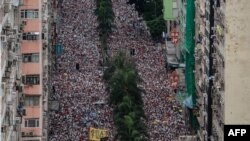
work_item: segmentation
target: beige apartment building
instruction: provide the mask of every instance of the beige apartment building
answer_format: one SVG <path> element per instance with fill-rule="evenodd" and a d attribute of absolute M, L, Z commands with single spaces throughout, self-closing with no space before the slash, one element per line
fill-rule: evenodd
<path fill-rule="evenodd" d="M 250 86 L 249 88 L 250 80 L 250 46 L 250 23 L 249 25 L 250 19 L 250 0 L 240 0 L 236 1 L 232 0 L 227 0 L 225 12 L 226 29 L 225 40 L 225 57 L 224 55 L 225 61 L 225 124 L 250 124 L 250 114 L 249 112 L 250 106 L 249 102 L 250 98 Z"/>
<path fill-rule="evenodd" d="M 25 114 L 22 119 L 21 131 L 22 137 L 21 141 L 47 141 L 47 112 L 48 98 L 47 83 L 48 75 L 47 77 L 48 59 L 48 30 L 49 26 L 48 25 L 49 15 L 48 11 L 49 7 L 49 1 L 45 0 L 22 0 L 22 2 L 19 9 L 21 21 L 22 33 L 20 47 L 21 45 L 21 51 L 22 61 L 21 70 L 23 89 Z"/>

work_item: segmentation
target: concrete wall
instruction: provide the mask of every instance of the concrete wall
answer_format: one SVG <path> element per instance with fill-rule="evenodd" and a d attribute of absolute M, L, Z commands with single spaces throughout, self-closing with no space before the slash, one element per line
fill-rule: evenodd
<path fill-rule="evenodd" d="M 250 111 L 249 113 L 250 105 L 250 39 L 250 13 L 249 15 L 250 9 L 250 0 L 226 0 L 226 10 L 225 14 L 226 26 L 227 29 L 225 39 L 225 124 L 250 124 Z"/>

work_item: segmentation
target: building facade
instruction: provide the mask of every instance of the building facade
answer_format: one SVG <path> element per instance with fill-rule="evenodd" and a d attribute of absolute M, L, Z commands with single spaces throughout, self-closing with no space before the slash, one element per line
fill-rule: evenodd
<path fill-rule="evenodd" d="M 224 41 L 225 46 L 224 50 L 225 74 L 225 95 L 225 124 L 248 124 L 249 126 L 250 120 L 250 113 L 248 112 L 250 108 L 249 99 L 250 101 L 250 89 L 249 85 L 250 81 L 250 74 L 249 76 L 250 68 L 250 54 L 249 56 L 250 48 L 249 46 L 250 42 L 249 40 L 250 36 L 250 24 L 249 26 L 250 18 L 249 12 L 250 6 L 250 1 L 248 0 L 232 1 L 234 0 L 227 0 L 225 4 L 225 20 L 224 18 L 225 24 L 224 33 L 225 43 Z"/>
<path fill-rule="evenodd" d="M 24 100 L 24 108 L 26 112 L 22 119 L 21 131 L 22 141 L 47 141 L 47 124 L 48 90 L 47 86 L 48 74 L 48 42 L 49 38 L 48 34 L 49 22 L 49 15 L 50 1 L 44 0 L 23 0 L 19 9 L 21 22 L 22 31 L 21 42 L 21 51 L 22 61 L 21 70 Z"/>
<path fill-rule="evenodd" d="M 224 0 L 218 0 L 214 2 L 214 25 L 215 26 L 211 27 L 214 32 L 214 34 L 210 36 L 213 40 L 213 52 L 211 56 L 212 58 L 213 65 L 211 69 L 212 69 L 213 75 L 213 84 L 211 93 L 212 97 L 211 110 L 212 108 L 212 133 L 211 140 L 224 140 L 224 121 L 225 117 L 224 112 L 224 98 L 225 88 L 224 83 L 225 85 L 224 73 L 225 69 L 224 65 L 225 59 L 224 61 L 225 36 L 224 38 L 225 32 L 225 8 L 226 4 Z"/>
<path fill-rule="evenodd" d="M 215 141 L 224 140 L 223 125 L 224 127 L 224 85 L 224 55 L 221 49 L 224 45 L 224 34 L 222 30 L 221 30 L 224 26 L 224 8 L 224 2 L 221 0 L 197 0 L 196 3 L 196 43 L 195 55 L 196 61 L 196 69 L 195 71 L 196 79 L 197 107 L 194 109 L 197 116 L 198 121 L 200 127 L 197 133 L 200 141 Z"/>
<path fill-rule="evenodd" d="M 22 102 L 22 96 L 20 84 L 20 59 L 19 60 L 20 51 L 19 36 L 20 36 L 18 11 L 19 1 L 13 0 L 0 0 L 0 34 L 1 38 L 0 43 L 0 52 L 1 56 L 0 60 L 1 68 L 0 73 L 1 77 L 0 98 L 0 122 L 1 128 L 0 137 L 0 141 L 15 141 L 20 139 L 20 128 L 21 118 L 23 115 L 24 111 L 21 107 L 20 103 Z"/>
<path fill-rule="evenodd" d="M 195 54 L 195 74 L 196 86 L 197 104 L 195 108 L 193 109 L 199 123 L 199 128 L 197 132 L 197 137 L 198 135 L 199 140 L 204 141 L 207 139 L 208 133 L 207 135 L 208 115 L 208 108 L 207 110 L 208 104 L 208 89 L 209 83 L 208 79 L 209 75 L 209 26 L 209 13 L 210 9 L 208 4 L 209 0 L 198 0 L 195 2 L 196 10 L 195 20 L 196 24 L 196 33 L 195 37 L 196 41 Z"/>

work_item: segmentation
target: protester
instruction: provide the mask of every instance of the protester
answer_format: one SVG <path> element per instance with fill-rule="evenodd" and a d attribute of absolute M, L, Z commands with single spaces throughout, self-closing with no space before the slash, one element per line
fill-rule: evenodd
<path fill-rule="evenodd" d="M 54 93 L 50 97 L 51 100 L 57 100 L 60 105 L 59 111 L 50 111 L 49 124 L 50 129 L 49 140 L 52 141 L 88 141 L 89 127 L 94 127 L 109 130 L 109 139 L 113 139 L 114 132 L 112 118 L 112 109 L 105 103 L 108 95 L 105 91 L 104 83 L 102 79 L 103 72 L 99 62 L 99 48 L 98 50 L 99 38 L 98 33 L 96 29 L 97 25 L 96 17 L 94 13 L 95 7 L 95 0 L 75 0 L 73 1 L 65 0 L 60 5 L 58 13 L 59 20 L 58 22 L 59 28 L 57 29 L 58 37 L 57 42 L 61 43 L 63 47 L 63 54 L 56 57 L 56 65 L 52 80 L 53 80 L 52 86 Z"/>
<path fill-rule="evenodd" d="M 49 121 L 50 128 L 49 141 L 88 141 L 88 131 L 89 127 L 93 127 L 105 129 L 109 130 L 109 140 L 113 141 L 116 134 L 113 123 L 112 109 L 106 103 L 102 104 L 96 104 L 97 100 L 106 102 L 108 95 L 105 91 L 104 82 L 102 78 L 103 73 L 100 55 L 100 43 L 97 28 L 97 24 L 96 16 L 94 12 L 96 6 L 94 0 L 79 0 L 69 1 L 64 0 L 59 9 L 60 25 L 58 29 L 58 41 L 63 45 L 64 53 L 56 59 L 57 64 L 53 77 L 53 90 L 55 93 L 49 98 L 59 101 L 60 107 L 58 111 L 51 111 Z M 148 118 L 147 124 L 150 137 L 150 141 L 173 141 L 177 140 L 178 135 L 188 134 L 181 111 L 181 107 L 176 99 L 176 95 L 173 91 L 170 84 L 170 80 L 168 80 L 163 61 L 163 55 L 161 49 L 156 47 L 150 37 L 150 34 L 145 23 L 135 10 L 134 5 L 128 5 L 126 0 L 112 0 L 113 4 L 113 10 L 115 15 L 114 26 L 108 42 L 111 55 L 120 50 L 125 50 L 129 55 L 132 47 L 133 49 L 131 57 L 135 60 L 139 74 L 143 81 L 140 85 L 146 92 L 143 96 L 145 112 Z"/>
<path fill-rule="evenodd" d="M 182 114 L 181 106 L 176 99 L 176 93 L 172 90 L 170 80 L 168 80 L 163 61 L 163 54 L 161 49 L 156 47 L 150 38 L 150 34 L 146 26 L 146 24 L 138 14 L 135 9 L 134 5 L 128 5 L 126 0 L 113 0 L 113 10 L 116 17 L 114 22 L 116 26 L 112 33 L 110 37 L 109 44 L 112 50 L 117 50 L 121 49 L 130 51 L 131 47 L 135 48 L 135 55 L 131 55 L 136 62 L 139 74 L 143 80 L 142 88 L 143 87 L 147 93 L 143 96 L 144 102 L 145 112 L 148 117 L 148 127 L 151 141 L 172 141 L 177 140 L 179 135 L 184 135 L 188 133 Z"/>

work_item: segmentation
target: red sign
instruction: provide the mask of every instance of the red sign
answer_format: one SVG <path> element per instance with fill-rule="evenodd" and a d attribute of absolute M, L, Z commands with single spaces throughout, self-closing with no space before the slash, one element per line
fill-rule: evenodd
<path fill-rule="evenodd" d="M 175 32 L 171 32 L 171 37 L 173 38 L 175 36 Z"/>
<path fill-rule="evenodd" d="M 172 42 L 173 44 L 177 44 L 178 40 L 178 38 L 172 38 Z"/>
<path fill-rule="evenodd" d="M 176 32 L 175 30 L 171 32 L 172 43 L 175 45 L 177 44 L 178 40 L 179 32 Z"/>
<path fill-rule="evenodd" d="M 171 37 L 173 38 L 174 37 L 178 37 L 179 36 L 179 32 L 171 32 Z"/>
<path fill-rule="evenodd" d="M 175 32 L 175 37 L 178 37 L 179 36 L 179 32 Z"/>

